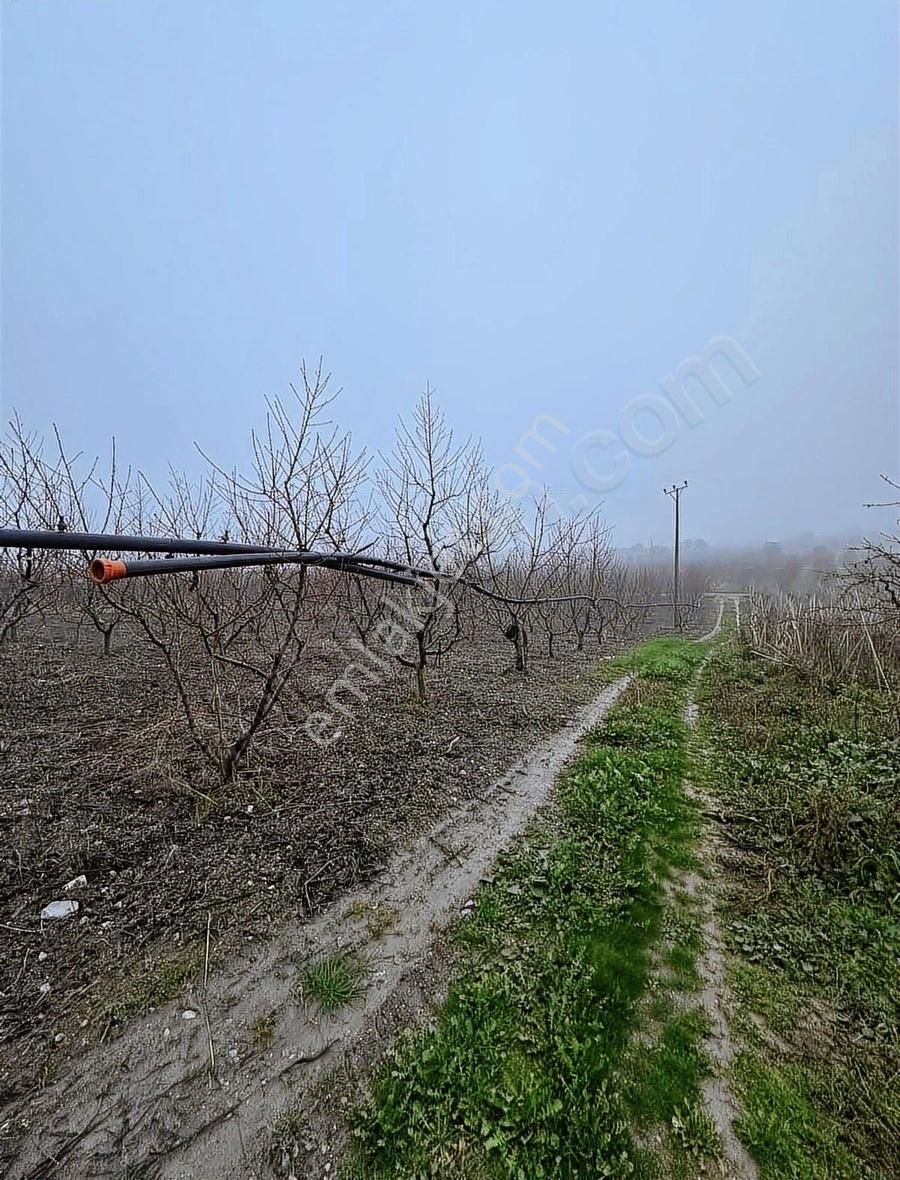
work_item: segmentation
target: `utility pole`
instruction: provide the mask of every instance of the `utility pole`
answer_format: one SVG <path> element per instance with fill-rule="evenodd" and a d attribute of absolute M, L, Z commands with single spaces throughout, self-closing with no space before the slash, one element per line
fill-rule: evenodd
<path fill-rule="evenodd" d="M 680 574 L 680 495 L 688 485 L 686 479 L 682 484 L 664 488 L 664 492 L 673 500 L 675 507 L 674 534 L 674 572 L 673 595 L 673 626 L 676 631 L 680 630 L 679 588 Z"/>

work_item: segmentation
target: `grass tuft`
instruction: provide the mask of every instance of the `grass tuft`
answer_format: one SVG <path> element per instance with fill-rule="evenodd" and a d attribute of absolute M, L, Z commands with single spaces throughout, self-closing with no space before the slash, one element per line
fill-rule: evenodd
<path fill-rule="evenodd" d="M 301 973 L 296 986 L 297 998 L 303 1002 L 311 1003 L 324 1012 L 334 1012 L 361 999 L 365 995 L 369 968 L 368 962 L 357 954 L 348 953 L 323 959 L 306 967 Z"/>

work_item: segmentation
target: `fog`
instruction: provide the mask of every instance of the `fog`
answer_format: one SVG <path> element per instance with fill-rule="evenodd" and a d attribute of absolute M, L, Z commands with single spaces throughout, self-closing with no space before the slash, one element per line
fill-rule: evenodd
<path fill-rule="evenodd" d="M 512 495 L 546 483 L 562 512 L 602 501 L 619 546 L 666 544 L 672 511 L 662 487 L 686 479 L 683 534 L 715 545 L 758 544 L 806 533 L 841 540 L 890 519 L 862 508 L 880 497 L 879 472 L 898 473 L 896 16 L 893 3 L 705 3 L 427 4 L 190 3 L 114 4 L 46 2 L 2 5 L 2 411 L 43 432 L 56 421 L 72 448 L 95 452 L 115 433 L 123 457 L 158 479 L 169 465 L 200 466 L 195 439 L 225 465 L 241 460 L 266 395 L 285 393 L 301 359 L 324 357 L 343 391 L 334 412 L 360 445 L 377 451 L 429 380 L 458 431 L 477 435 Z M 704 355 L 720 377 L 695 381 Z"/>

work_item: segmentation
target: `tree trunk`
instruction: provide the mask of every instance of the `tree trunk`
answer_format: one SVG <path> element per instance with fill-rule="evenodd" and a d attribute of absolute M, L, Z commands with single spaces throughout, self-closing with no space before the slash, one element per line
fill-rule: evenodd
<path fill-rule="evenodd" d="M 524 673 L 527 671 L 527 636 L 522 625 L 520 623 L 515 638 L 516 671 Z"/>
<path fill-rule="evenodd" d="M 425 671 L 427 663 L 427 653 L 425 647 L 425 641 L 424 632 L 416 632 L 417 648 L 416 681 L 418 700 L 424 704 L 427 698 Z"/>

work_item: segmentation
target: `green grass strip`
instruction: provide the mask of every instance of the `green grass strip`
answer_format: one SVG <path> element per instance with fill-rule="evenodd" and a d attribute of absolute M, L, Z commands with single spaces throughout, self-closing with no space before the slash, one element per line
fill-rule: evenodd
<path fill-rule="evenodd" d="M 757 1161 L 761 1180 L 883 1180 L 896 1176 L 900 1133 L 900 1013 L 897 982 L 900 957 L 900 750 L 890 699 L 866 686 L 832 681 L 762 659 L 740 643 L 721 644 L 706 667 L 699 695 L 703 703 L 698 739 L 704 744 L 703 773 L 722 813 L 729 843 L 743 854 L 728 858 L 719 918 L 729 952 L 728 974 L 733 1004 L 731 1026 L 740 1047 L 733 1078 L 744 1111 L 735 1129 Z"/>
<path fill-rule="evenodd" d="M 480 891 L 474 913 L 459 924 L 455 935 L 462 947 L 462 967 L 432 1030 L 407 1037 L 375 1078 L 370 1104 L 357 1117 L 348 1175 L 361 1178 L 514 1178 L 634 1176 L 644 1157 L 631 1136 L 632 1105 L 618 1075 L 637 1024 L 651 969 L 651 951 L 661 932 L 665 902 L 663 881 L 674 868 L 688 865 L 697 822 L 681 788 L 685 760 L 684 697 L 706 649 L 683 640 L 657 640 L 618 663 L 636 675 L 631 689 L 559 782 L 558 802 L 500 862 L 494 880 Z M 663 1068 L 647 1079 L 658 1091 L 640 1103 L 655 1116 L 671 1122 L 697 1078 L 690 1047 L 691 1028 L 677 1026 L 665 1051 L 685 1065 L 685 1085 L 674 1083 Z"/>

